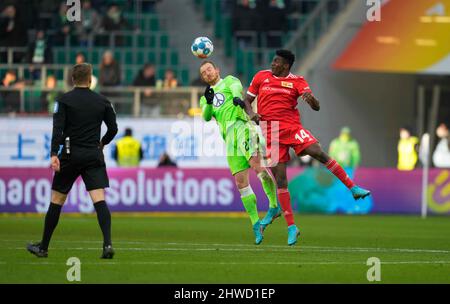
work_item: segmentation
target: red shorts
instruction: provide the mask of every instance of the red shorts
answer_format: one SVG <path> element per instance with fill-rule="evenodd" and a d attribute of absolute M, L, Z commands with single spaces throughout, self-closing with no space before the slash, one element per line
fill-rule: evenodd
<path fill-rule="evenodd" d="M 263 127 L 264 136 L 267 140 L 267 156 L 271 161 L 271 163 L 282 163 L 290 161 L 289 150 L 292 147 L 297 155 L 300 155 L 302 151 L 311 145 L 319 141 L 313 136 L 309 130 L 305 129 L 302 125 L 298 124 L 293 126 L 280 128 L 277 136 L 276 130 L 271 131 L 269 127 L 265 131 Z"/>

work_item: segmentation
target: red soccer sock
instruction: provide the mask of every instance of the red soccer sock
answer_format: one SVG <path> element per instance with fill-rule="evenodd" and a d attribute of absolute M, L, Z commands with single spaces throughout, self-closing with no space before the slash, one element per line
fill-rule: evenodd
<path fill-rule="evenodd" d="M 290 195 L 288 191 L 288 189 L 284 188 L 283 189 L 279 189 L 277 190 L 278 198 L 280 204 L 283 211 L 284 216 L 288 226 L 290 226 L 294 224 L 294 218 L 291 204 Z"/>
<path fill-rule="evenodd" d="M 350 189 L 355 185 L 354 183 L 347 174 L 344 170 L 334 159 L 330 159 L 325 165 L 329 171 L 333 174 L 346 186 Z"/>

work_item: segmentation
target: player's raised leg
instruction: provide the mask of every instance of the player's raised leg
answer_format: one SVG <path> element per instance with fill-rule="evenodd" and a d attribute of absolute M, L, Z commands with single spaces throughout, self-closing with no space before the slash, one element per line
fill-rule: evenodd
<path fill-rule="evenodd" d="M 264 231 L 268 225 L 272 223 L 275 219 L 281 216 L 281 209 L 278 205 L 277 196 L 277 188 L 275 183 L 273 179 L 267 171 L 265 167 L 261 166 L 261 157 L 257 156 L 250 157 L 249 163 L 251 167 L 256 173 L 258 178 L 261 182 L 262 186 L 267 197 L 269 202 L 269 207 L 268 211 L 266 215 L 261 222 L 262 230 Z"/>
<path fill-rule="evenodd" d="M 295 224 L 293 211 L 292 209 L 290 195 L 288 189 L 288 183 L 286 173 L 286 163 L 282 162 L 284 163 L 279 163 L 274 167 L 271 168 L 277 184 L 278 190 L 277 188 L 278 199 L 282 209 L 288 228 L 288 245 L 294 245 L 297 241 L 300 232 Z"/>
<path fill-rule="evenodd" d="M 105 201 L 104 189 L 96 189 L 88 192 L 94 204 L 94 207 L 97 214 L 97 219 L 103 235 L 103 252 L 100 258 L 108 259 L 112 259 L 114 255 L 114 251 L 112 247 L 111 234 L 111 215 L 108 207 Z"/>
<path fill-rule="evenodd" d="M 351 191 L 354 198 L 357 199 L 362 199 L 371 194 L 368 190 L 362 188 L 356 185 L 347 174 L 343 168 L 333 159 L 329 157 L 327 153 L 326 154 L 318 143 L 314 143 L 306 148 L 302 153 L 307 154 L 316 159 L 326 166 L 329 171 L 333 174 Z"/>
<path fill-rule="evenodd" d="M 262 229 L 260 224 L 260 220 L 258 215 L 257 204 L 257 199 L 249 183 L 249 173 L 247 169 L 234 174 L 236 184 L 238 188 L 241 195 L 241 199 L 243 203 L 245 209 L 250 218 L 252 224 L 253 230 L 255 237 L 255 244 L 258 245 L 262 242 L 263 238 Z"/>
<path fill-rule="evenodd" d="M 66 200 L 67 194 L 62 193 L 52 190 L 51 201 L 47 212 L 45 217 L 43 234 L 41 242 L 35 243 L 31 243 L 27 245 L 27 250 L 38 257 L 48 257 L 48 249 L 52 235 L 59 221 L 61 210 Z"/>

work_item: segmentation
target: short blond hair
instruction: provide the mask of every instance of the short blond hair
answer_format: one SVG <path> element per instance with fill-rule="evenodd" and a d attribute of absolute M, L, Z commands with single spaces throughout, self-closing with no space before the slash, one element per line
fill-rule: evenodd
<path fill-rule="evenodd" d="M 81 64 L 77 64 L 73 67 L 72 74 L 73 81 L 75 85 L 79 85 L 88 84 L 92 74 L 92 65 L 88 63 L 79 63 Z"/>

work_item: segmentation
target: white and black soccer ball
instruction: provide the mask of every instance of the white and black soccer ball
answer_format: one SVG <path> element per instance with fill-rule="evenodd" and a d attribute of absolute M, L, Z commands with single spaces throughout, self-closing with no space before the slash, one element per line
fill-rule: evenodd
<path fill-rule="evenodd" d="M 205 37 L 199 37 L 194 40 L 194 41 L 191 46 L 191 50 L 194 56 L 198 57 L 203 59 L 209 57 L 213 52 L 213 48 L 214 50 L 213 44 L 209 38 Z"/>

